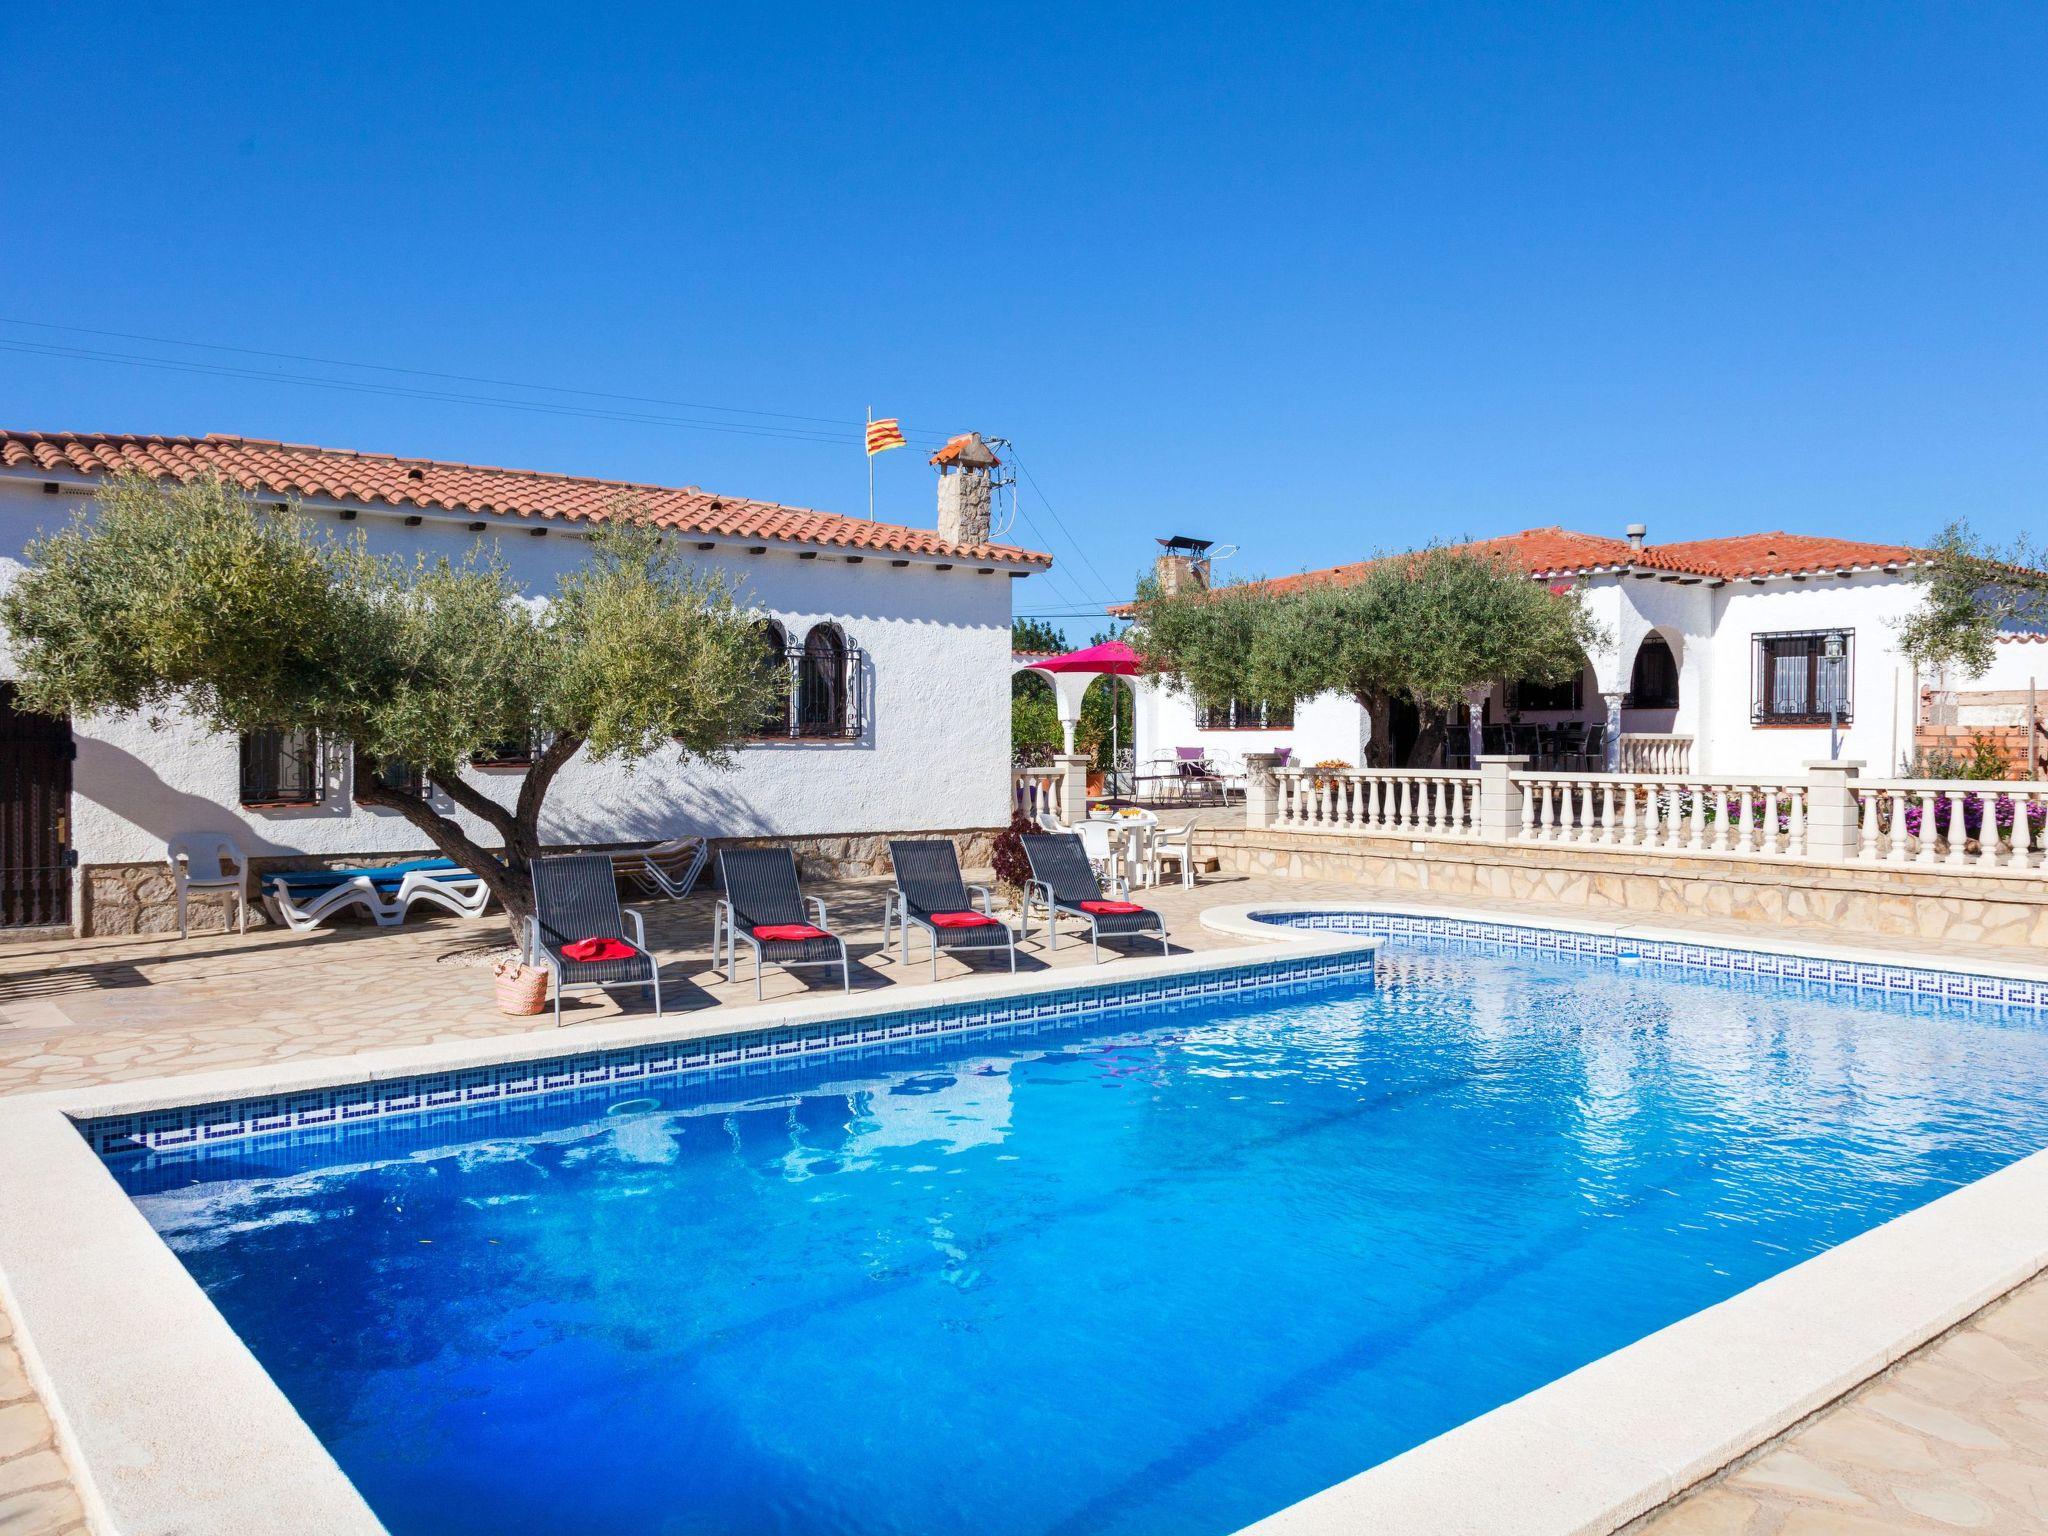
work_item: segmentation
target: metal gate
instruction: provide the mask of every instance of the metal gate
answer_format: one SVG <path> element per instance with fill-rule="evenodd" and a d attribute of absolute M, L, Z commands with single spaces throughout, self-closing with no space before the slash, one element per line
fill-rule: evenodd
<path fill-rule="evenodd" d="M 70 922 L 71 858 L 68 846 L 72 761 L 75 753 L 70 722 L 19 710 L 14 684 L 0 682 L 0 928 L 63 925 Z"/>

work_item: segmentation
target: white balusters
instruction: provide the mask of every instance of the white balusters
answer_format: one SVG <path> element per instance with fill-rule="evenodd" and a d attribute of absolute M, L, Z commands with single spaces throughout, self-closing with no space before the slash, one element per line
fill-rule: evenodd
<path fill-rule="evenodd" d="M 1826 824 L 1816 823 L 1816 795 L 1842 793 L 1841 778 L 1709 778 L 1691 775 L 1609 774 L 1513 771 L 1502 776 L 1501 788 L 1521 814 L 1513 838 L 1524 844 L 1739 859 L 1844 860 L 1860 866 L 2043 878 L 2048 869 L 2048 802 L 2048 783 L 1850 779 L 1846 787 L 1856 820 L 1844 832 L 1833 819 L 1839 800 L 1829 800 Z M 1439 840 L 1480 838 L 1482 775 L 1474 770 L 1277 768 L 1274 826 L 1333 835 Z M 1062 781 L 1057 770 L 1019 770 L 1012 775 L 1017 803 L 1056 809 Z"/>

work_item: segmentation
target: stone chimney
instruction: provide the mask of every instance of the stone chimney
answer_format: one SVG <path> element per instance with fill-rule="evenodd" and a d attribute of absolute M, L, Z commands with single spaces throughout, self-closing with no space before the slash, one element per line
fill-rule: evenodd
<path fill-rule="evenodd" d="M 1157 540 L 1163 549 L 1155 564 L 1155 578 L 1163 596 L 1172 596 L 1187 592 L 1206 591 L 1210 585 L 1210 541 L 1180 536 Z"/>
<path fill-rule="evenodd" d="M 1640 555 L 1644 549 L 1647 527 L 1641 523 L 1630 523 L 1624 530 L 1633 555 Z"/>
<path fill-rule="evenodd" d="M 937 496 L 937 531 L 941 539 L 954 545 L 969 546 L 987 543 L 990 537 L 993 493 L 993 473 L 1001 461 L 979 434 L 967 433 L 951 438 L 930 460 L 939 472 Z"/>

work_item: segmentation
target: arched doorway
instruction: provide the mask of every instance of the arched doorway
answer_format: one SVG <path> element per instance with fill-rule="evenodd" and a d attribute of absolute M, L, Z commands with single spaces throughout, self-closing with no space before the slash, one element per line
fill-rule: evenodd
<path fill-rule="evenodd" d="M 1013 765 L 1020 767 L 1045 767 L 1063 749 L 1064 739 L 1054 685 L 1043 673 L 1020 667 L 1012 676 L 1011 734 Z"/>
<path fill-rule="evenodd" d="M 1106 674 L 1095 677 L 1083 692 L 1077 746 L 1092 757 L 1095 769 L 1104 775 L 1104 790 L 1112 795 L 1129 792 L 1134 772 L 1135 726 L 1135 696 L 1130 680 Z"/>

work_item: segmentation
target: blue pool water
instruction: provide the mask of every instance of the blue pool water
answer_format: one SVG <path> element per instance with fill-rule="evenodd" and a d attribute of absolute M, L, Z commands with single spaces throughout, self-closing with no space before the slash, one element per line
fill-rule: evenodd
<path fill-rule="evenodd" d="M 675 1080 L 602 1106 L 535 1103 L 450 1127 L 390 1127 L 368 1143 L 242 1146 L 111 1160 L 128 1189 L 397 1536 L 600 1532 L 1173 1533 L 1230 1531 L 2048 1143 L 2048 1032 L 2038 1017 L 1429 941 L 1398 940 L 1382 954 L 1378 977 L 1115 1015 L 1017 1042 L 965 1041 L 719 1083 Z"/>

